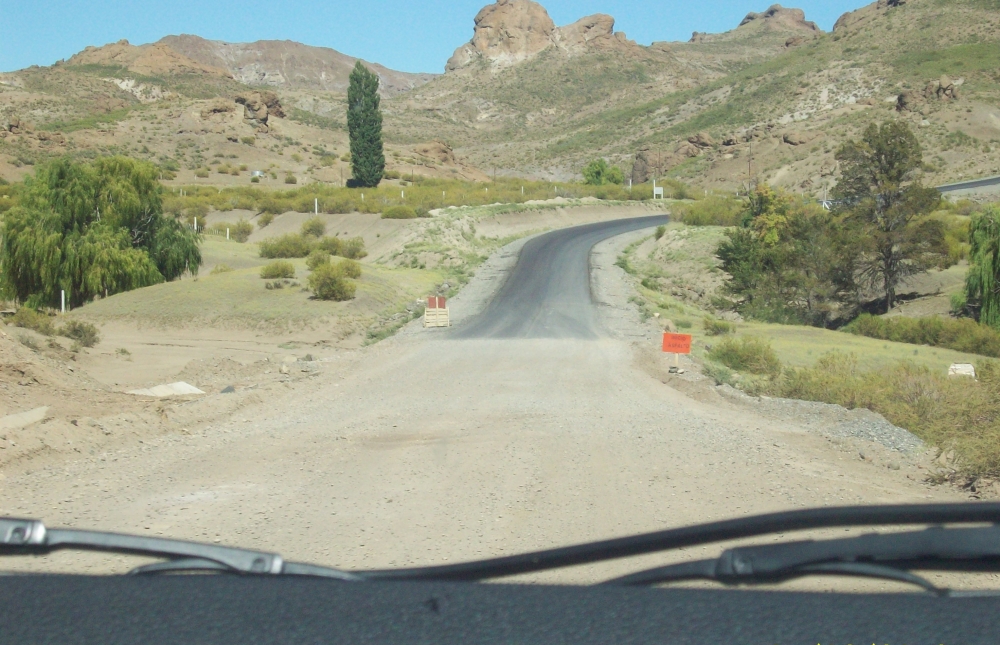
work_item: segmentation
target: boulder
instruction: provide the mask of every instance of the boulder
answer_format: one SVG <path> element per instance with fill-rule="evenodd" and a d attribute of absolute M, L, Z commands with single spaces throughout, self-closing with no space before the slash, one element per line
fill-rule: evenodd
<path fill-rule="evenodd" d="M 236 103 L 221 98 L 214 101 L 201 111 L 200 115 L 202 119 L 206 119 L 218 114 L 224 114 L 234 112 Z"/>
<path fill-rule="evenodd" d="M 794 146 L 803 145 L 808 143 L 814 139 L 815 135 L 812 133 L 800 131 L 788 131 L 783 136 L 783 141 L 788 144 Z"/>
<path fill-rule="evenodd" d="M 690 142 L 682 142 L 674 151 L 675 154 L 687 158 L 695 157 L 701 154 L 702 149 Z"/>
<path fill-rule="evenodd" d="M 268 132 L 269 128 L 268 123 L 270 117 L 284 117 L 285 115 L 278 96 L 274 91 L 245 91 L 236 95 L 234 103 L 244 105 L 244 121 L 257 126 L 259 132 Z"/>
<path fill-rule="evenodd" d="M 579 51 L 584 50 L 590 45 L 596 45 L 607 47 L 614 34 L 614 27 L 615 21 L 613 17 L 603 14 L 596 14 L 584 18 L 568 26 L 557 29 L 555 33 L 557 42 L 563 48 L 572 51 Z"/>
<path fill-rule="evenodd" d="M 707 132 L 701 132 L 689 137 L 687 141 L 692 145 L 700 149 L 705 149 L 713 147 L 716 143 L 712 137 Z"/>

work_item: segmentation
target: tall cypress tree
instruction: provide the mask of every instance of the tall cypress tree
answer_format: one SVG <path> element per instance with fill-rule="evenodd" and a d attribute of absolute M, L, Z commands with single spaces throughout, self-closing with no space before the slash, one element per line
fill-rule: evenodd
<path fill-rule="evenodd" d="M 380 98 L 378 94 L 379 80 L 377 75 L 370 71 L 358 60 L 350 76 L 347 119 L 349 132 L 353 185 L 360 187 L 376 187 L 382 179 L 385 165 L 382 136 L 382 116 L 380 110 Z"/>

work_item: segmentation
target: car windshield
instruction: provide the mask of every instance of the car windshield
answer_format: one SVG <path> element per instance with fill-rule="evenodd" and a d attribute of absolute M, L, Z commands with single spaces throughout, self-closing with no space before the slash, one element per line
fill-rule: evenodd
<path fill-rule="evenodd" d="M 48 3 L 57 10 L 43 20 L 28 3 L 16 3 L 0 47 L 0 435 L 0 517 L 42 519 L 47 526 L 185 540 L 279 554 L 284 560 L 356 572 L 449 565 L 773 513 L 855 506 L 987 502 L 1000 494 L 1000 213 L 1000 117 L 996 112 L 995 33 L 984 37 L 976 26 L 996 23 L 996 4 L 842 0 L 793 9 L 720 2 L 677 23 L 681 3 L 592 3 L 596 16 L 566 3 L 503 0 L 479 6 L 291 2 L 276 13 L 244 6 L 238 19 L 212 3 L 177 11 L 159 0 L 128 9 Z M 522 573 L 512 581 L 590 584 L 665 565 L 714 559 L 732 547 L 905 531 L 941 521 L 900 521 L 727 536 L 720 544 L 685 543 L 670 552 Z M 156 560 L 143 554 L 65 551 L 2 558 L 0 571 L 117 574 Z M 785 582 L 796 590 L 899 591 L 908 580 L 823 576 Z M 997 575 L 931 571 L 929 583 L 958 590 L 999 586 Z M 645 581 L 686 580 L 691 570 L 671 569 Z M 978 545 L 994 533 L 961 534 Z"/>

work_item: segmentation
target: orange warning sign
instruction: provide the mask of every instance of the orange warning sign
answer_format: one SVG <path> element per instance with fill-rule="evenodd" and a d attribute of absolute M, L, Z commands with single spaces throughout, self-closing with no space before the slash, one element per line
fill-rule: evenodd
<path fill-rule="evenodd" d="M 663 352 L 682 354 L 690 354 L 691 350 L 692 336 L 687 334 L 664 333 L 663 338 Z"/>

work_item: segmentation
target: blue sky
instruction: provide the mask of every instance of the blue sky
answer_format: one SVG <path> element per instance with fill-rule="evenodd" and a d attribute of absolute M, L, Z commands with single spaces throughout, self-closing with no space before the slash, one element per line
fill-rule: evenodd
<path fill-rule="evenodd" d="M 213 39 L 242 42 L 264 39 L 287 39 L 330 48 L 401 70 L 415 72 L 441 72 L 454 49 L 471 38 L 474 16 L 488 0 L 285 0 L 258 2 L 251 0 L 61 0 L 0 0 L 0 70 L 9 71 L 35 64 L 49 65 L 90 45 L 100 45 L 126 38 L 134 44 L 152 42 L 168 34 L 190 33 Z M 734 28 L 748 11 L 763 11 L 772 0 L 658 0 L 647 2 L 612 0 L 548 0 L 542 2 L 558 26 L 594 13 L 608 13 L 616 18 L 616 28 L 643 45 L 658 40 L 687 40 L 693 31 L 716 32 Z M 790 0 L 790 4 L 804 9 L 807 17 L 828 31 L 841 14 L 867 4 L 872 0 Z"/>

